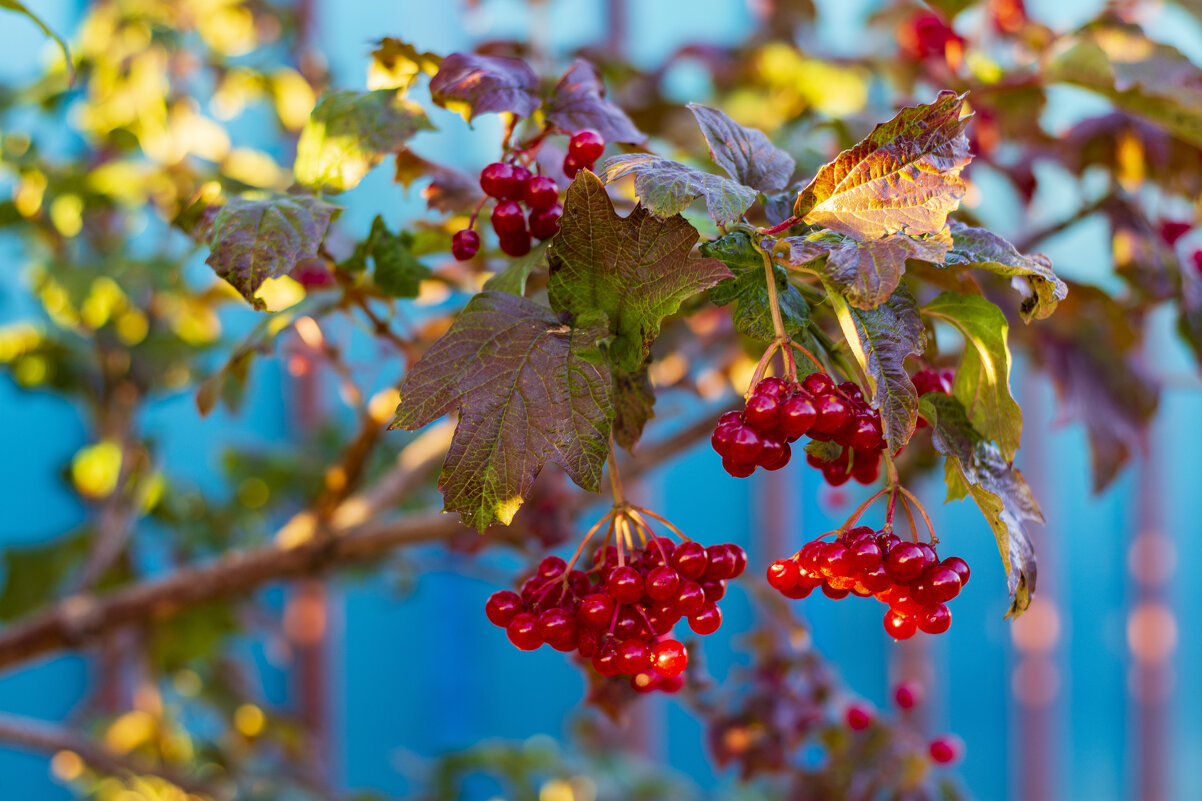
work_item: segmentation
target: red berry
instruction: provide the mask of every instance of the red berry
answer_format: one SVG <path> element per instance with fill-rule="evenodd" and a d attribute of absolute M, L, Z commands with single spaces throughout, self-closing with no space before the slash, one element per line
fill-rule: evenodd
<path fill-rule="evenodd" d="M 814 397 L 814 404 L 818 417 L 810 429 L 821 434 L 834 434 L 846 423 L 850 412 L 847 402 L 837 395 L 828 393 Z"/>
<path fill-rule="evenodd" d="M 788 397 L 790 390 L 790 384 L 782 378 L 772 376 L 760 380 L 752 389 L 752 396 L 764 396 L 773 398 L 777 400 L 783 400 Z"/>
<path fill-rule="evenodd" d="M 651 665 L 655 671 L 664 677 L 670 678 L 678 675 L 684 671 L 688 663 L 688 652 L 684 645 L 678 641 L 669 639 L 657 643 L 654 647 L 651 658 Z"/>
<path fill-rule="evenodd" d="M 866 485 L 874 482 L 879 478 L 881 461 L 880 451 L 855 451 L 851 472 L 851 476 L 858 482 Z"/>
<path fill-rule="evenodd" d="M 616 645 L 611 641 L 601 647 L 599 651 L 592 659 L 593 666 L 601 676 L 611 677 L 619 675 L 622 671 L 618 658 L 617 649 Z"/>
<path fill-rule="evenodd" d="M 586 165 L 581 164 L 570 155 L 566 155 L 562 165 L 562 169 L 566 177 L 573 179 L 581 168 Z"/>
<path fill-rule="evenodd" d="M 915 682 L 907 681 L 898 685 L 894 692 L 894 700 L 898 707 L 904 710 L 912 709 L 922 702 L 923 696 L 922 686 Z"/>
<path fill-rule="evenodd" d="M 567 610 L 558 607 L 545 610 L 539 617 L 536 624 L 536 630 L 540 638 L 557 650 L 565 651 L 574 649 L 577 630 L 576 622 Z"/>
<path fill-rule="evenodd" d="M 567 568 L 566 563 L 561 557 L 554 555 L 549 555 L 541 560 L 537 568 L 537 575 L 547 579 L 562 577 Z"/>
<path fill-rule="evenodd" d="M 960 557 L 952 556 L 944 559 L 941 564 L 946 567 L 950 568 L 956 572 L 960 579 L 961 587 L 967 584 L 971 573 L 970 569 L 966 561 Z"/>
<path fill-rule="evenodd" d="M 709 579 L 727 579 L 732 578 L 736 575 L 737 563 L 737 556 L 723 545 L 710 545 L 706 550 L 708 561 L 708 566 L 702 577 Z"/>
<path fill-rule="evenodd" d="M 559 198 L 559 189 L 555 180 L 549 176 L 539 175 L 531 178 L 525 183 L 523 196 L 526 205 L 533 210 L 542 210 L 549 209 L 557 203 Z"/>
<path fill-rule="evenodd" d="M 728 457 L 723 457 L 722 462 L 723 469 L 731 476 L 737 478 L 745 478 L 750 476 L 754 473 L 757 466 L 755 462 L 749 463 L 736 462 Z"/>
<path fill-rule="evenodd" d="M 690 628 L 696 633 L 702 636 L 712 634 L 721 626 L 722 616 L 720 609 L 713 603 L 708 603 L 702 611 L 688 619 Z"/>
<path fill-rule="evenodd" d="M 913 585 L 913 595 L 928 603 L 945 603 L 956 597 L 960 592 L 962 586 L 958 575 L 952 568 L 940 565 L 935 565 L 926 569 L 917 581 Z"/>
<path fill-rule="evenodd" d="M 858 405 L 864 405 L 864 398 L 861 388 L 854 381 L 845 381 L 838 384 L 838 390 L 849 400 Z"/>
<path fill-rule="evenodd" d="M 787 598 L 797 600 L 807 598 L 813 591 L 814 587 L 807 585 L 798 585 L 780 592 Z"/>
<path fill-rule="evenodd" d="M 778 470 L 787 465 L 791 458 L 791 449 L 789 444 L 780 440 L 765 438 L 761 441 L 762 448 L 756 464 L 768 471 Z"/>
<path fill-rule="evenodd" d="M 568 155 L 581 165 L 592 165 L 603 152 L 605 143 L 600 133 L 591 129 L 582 129 L 573 134 L 569 141 L 568 150 Z"/>
<path fill-rule="evenodd" d="M 818 567 L 823 576 L 829 579 L 847 577 L 854 571 L 852 553 L 843 545 L 836 542 L 825 544 L 818 561 Z"/>
<path fill-rule="evenodd" d="M 871 416 L 857 416 L 854 420 L 853 428 L 846 441 L 849 446 L 858 451 L 870 451 L 880 449 L 884 444 L 879 422 Z"/>
<path fill-rule="evenodd" d="M 645 592 L 651 598 L 657 600 L 666 600 L 675 596 L 679 588 L 681 578 L 677 572 L 668 567 L 657 567 L 648 573 L 645 583 Z"/>
<path fill-rule="evenodd" d="M 891 548 L 886 558 L 886 567 L 890 574 L 899 582 L 907 582 L 913 580 L 922 572 L 926 565 L 926 556 L 916 543 L 901 542 Z"/>
<path fill-rule="evenodd" d="M 888 589 L 893 585 L 893 579 L 887 571 L 882 563 L 878 562 L 877 566 L 873 570 L 859 572 L 856 577 L 868 592 L 872 594 L 878 593 Z"/>
<path fill-rule="evenodd" d="M 918 627 L 927 634 L 940 634 L 947 631 L 951 623 L 951 613 L 944 604 L 939 603 L 925 608 L 916 618 Z"/>
<path fill-rule="evenodd" d="M 884 626 L 889 635 L 898 641 L 911 638 L 917 632 L 917 624 L 913 618 L 903 614 L 897 610 L 892 608 L 884 615 Z"/>
<path fill-rule="evenodd" d="M 758 458 L 762 445 L 761 436 L 747 424 L 733 427 L 730 436 L 730 444 L 727 456 L 734 462 L 742 464 L 754 464 Z"/>
<path fill-rule="evenodd" d="M 644 583 L 642 577 L 634 568 L 627 566 L 613 568 L 606 581 L 606 590 L 617 602 L 630 604 L 638 602 L 642 598 L 644 590 Z"/>
<path fill-rule="evenodd" d="M 707 570 L 709 559 L 705 547 L 694 541 L 689 541 L 676 548 L 671 555 L 670 561 L 671 565 L 682 578 L 692 580 L 700 578 Z"/>
<path fill-rule="evenodd" d="M 537 621 L 533 614 L 523 612 L 515 616 L 506 627 L 508 639 L 520 650 L 535 650 L 544 643 L 537 631 Z"/>
<path fill-rule="evenodd" d="M 617 656 L 619 668 L 622 673 L 633 674 L 646 670 L 650 667 L 651 655 L 651 650 L 647 642 L 640 638 L 633 638 L 621 642 L 617 648 Z"/>
<path fill-rule="evenodd" d="M 652 632 L 657 635 L 663 635 L 670 631 L 682 616 L 673 601 L 662 601 L 648 607 L 646 614 Z"/>
<path fill-rule="evenodd" d="M 452 238 L 452 253 L 455 259 L 459 261 L 465 261 L 472 258 L 479 251 L 480 243 L 479 235 L 474 231 L 470 229 L 462 229 L 454 234 Z"/>
<path fill-rule="evenodd" d="M 707 600 L 704 590 L 701 585 L 693 581 L 682 581 L 675 598 L 675 606 L 682 616 L 692 617 L 701 613 L 707 604 Z"/>
<path fill-rule="evenodd" d="M 730 578 L 736 578 L 744 572 L 748 563 L 748 557 L 746 551 L 740 546 L 733 543 L 727 543 L 725 547 L 733 555 L 735 562 L 734 572 Z"/>
<path fill-rule="evenodd" d="M 532 176 L 531 172 L 524 166 L 516 164 L 512 166 L 512 177 L 510 182 L 506 188 L 506 193 L 503 197 L 508 200 L 519 201 L 523 199 L 526 185 Z"/>
<path fill-rule="evenodd" d="M 829 394 L 835 387 L 834 382 L 828 374 L 819 372 L 808 374 L 802 381 L 802 386 L 806 392 L 813 396 L 821 394 Z"/>
<path fill-rule="evenodd" d="M 784 591 L 795 587 L 800 579 L 800 572 L 796 563 L 791 559 L 778 559 L 770 564 L 767 571 L 767 581 L 775 590 Z"/>
<path fill-rule="evenodd" d="M 526 222 L 520 205 L 513 201 L 504 201 L 496 205 L 491 214 L 491 220 L 494 230 L 500 235 L 508 233 L 522 232 L 526 231 Z"/>
<path fill-rule="evenodd" d="M 747 423 L 759 433 L 764 434 L 772 432 L 778 426 L 781 403 L 779 398 L 773 394 L 754 394 L 748 399 L 743 413 Z"/>
<path fill-rule="evenodd" d="M 576 640 L 576 649 L 582 658 L 590 659 L 596 655 L 600 650 L 601 636 L 596 630 L 585 628 L 577 629 Z"/>
<path fill-rule="evenodd" d="M 873 720 L 872 713 L 864 706 L 857 704 L 852 704 L 845 710 L 845 718 L 848 728 L 854 731 L 861 731 L 868 728 L 871 724 Z"/>
<path fill-rule="evenodd" d="M 922 602 L 914 598 L 910 592 L 909 585 L 897 584 L 890 593 L 887 602 L 891 608 L 906 616 L 914 617 L 921 613 L 924 607 Z"/>
<path fill-rule="evenodd" d="M 838 589 L 833 587 L 829 584 L 824 584 L 822 587 L 822 593 L 832 600 L 840 600 L 847 597 L 850 591 L 847 589 Z"/>
<path fill-rule="evenodd" d="M 745 422 L 741 412 L 734 410 L 729 410 L 720 415 L 716 425 L 719 427 L 738 424 Z"/>
<path fill-rule="evenodd" d="M 492 594 L 486 603 L 486 616 L 494 625 L 505 627 L 522 611 L 523 605 L 521 598 L 517 593 L 507 590 L 502 590 Z"/>
<path fill-rule="evenodd" d="M 487 195 L 498 199 L 507 197 L 511 193 L 514 182 L 514 173 L 511 165 L 500 162 L 496 162 L 486 166 L 480 173 L 480 186 Z"/>
<path fill-rule="evenodd" d="M 931 740 L 928 747 L 928 752 L 932 760 L 939 764 L 949 764 L 958 760 L 962 751 L 962 746 L 958 739 L 948 736 L 943 736 Z"/>
<path fill-rule="evenodd" d="M 613 621 L 616 603 L 613 597 L 606 593 L 599 592 L 588 595 L 582 599 L 576 613 L 579 620 L 588 627 L 599 629 L 608 627 Z"/>
<path fill-rule="evenodd" d="M 781 430 L 789 441 L 796 440 L 808 432 L 817 418 L 817 412 L 810 398 L 804 395 L 794 395 L 781 406 L 779 414 L 779 421 Z"/>
<path fill-rule="evenodd" d="M 531 236 L 524 230 L 511 233 L 507 233 L 499 235 L 499 241 L 500 249 L 506 254 L 515 258 L 525 255 L 531 250 Z"/>
<path fill-rule="evenodd" d="M 545 210 L 532 209 L 528 216 L 529 227 L 532 235 L 540 240 L 544 240 L 554 236 L 560 231 L 560 221 L 562 214 L 562 206 L 557 203 Z"/>
<path fill-rule="evenodd" d="M 720 600 L 725 596 L 726 588 L 726 581 L 721 579 L 703 579 L 699 584 L 708 602 L 715 603 Z"/>

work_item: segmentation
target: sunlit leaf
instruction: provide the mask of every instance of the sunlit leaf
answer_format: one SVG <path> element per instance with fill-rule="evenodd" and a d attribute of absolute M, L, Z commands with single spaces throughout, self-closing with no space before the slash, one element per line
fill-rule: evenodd
<path fill-rule="evenodd" d="M 460 111 L 468 121 L 480 114 L 491 112 L 510 112 L 523 117 L 529 116 L 541 104 L 537 92 L 537 76 L 525 62 L 514 58 L 481 55 L 470 53 L 452 53 L 443 60 L 437 73 L 430 81 L 430 90 L 433 101 L 438 105 Z"/>
<path fill-rule="evenodd" d="M 699 197 L 704 197 L 709 215 L 717 224 L 728 224 L 740 219 L 756 198 L 755 191 L 732 180 L 708 173 L 671 160 L 648 154 L 629 154 L 608 158 L 604 164 L 601 175 L 606 182 L 612 182 L 628 174 L 633 174 L 635 193 L 644 207 L 657 216 L 670 217 L 686 209 L 692 201 Z"/>
<path fill-rule="evenodd" d="M 658 219 L 640 205 L 625 219 L 616 213 L 601 181 L 593 173 L 582 169 L 568 189 L 559 234 L 552 240 L 548 255 L 550 265 L 549 298 L 553 308 L 580 316 L 598 309 L 608 316 L 612 337 L 608 350 L 615 366 L 630 371 L 640 369 L 664 317 L 674 313 L 684 300 L 732 275 L 717 259 L 692 257 L 690 253 L 698 238 L 698 232 L 680 216 Z"/>
<path fill-rule="evenodd" d="M 414 83 L 419 75 L 424 74 L 432 76 L 437 73 L 442 59 L 434 53 L 418 51 L 413 45 L 392 37 L 384 37 L 377 42 L 375 49 L 371 52 L 372 60 L 368 72 L 367 84 L 370 89 L 392 89 L 405 91 Z"/>
<path fill-rule="evenodd" d="M 622 109 L 605 99 L 606 91 L 598 71 L 594 65 L 582 59 L 576 59 L 555 85 L 544 107 L 544 112 L 548 120 L 568 132 L 589 128 L 598 131 L 607 142 L 641 143 L 646 139 Z"/>
<path fill-rule="evenodd" d="M 1002 276 L 1012 277 L 1012 285 L 1024 295 L 1019 310 L 1025 322 L 1050 316 L 1058 303 L 1066 297 L 1067 287 L 1053 272 L 1050 260 L 1042 254 L 1022 255 L 1004 238 L 985 229 L 968 226 L 953 220 L 950 226 L 953 238 L 953 246 L 947 257 L 946 265 L 986 270 Z"/>
<path fill-rule="evenodd" d="M 787 184 L 795 168 L 795 162 L 791 156 L 771 143 L 767 136 L 758 130 L 741 126 L 720 110 L 691 102 L 688 107 L 693 114 L 707 142 L 712 159 L 733 179 L 744 185 L 765 193 L 783 189 Z"/>
<path fill-rule="evenodd" d="M 550 309 L 510 293 L 486 291 L 472 298 L 451 327 L 405 376 L 393 428 L 415 429 L 458 408 L 459 422 L 439 480 L 447 511 L 459 512 L 464 523 L 483 531 L 491 522 L 509 523 L 547 460 L 561 466 L 576 483 L 588 490 L 598 489 L 613 417 L 611 376 L 598 343 L 609 334 L 604 318 L 596 313 L 581 316 L 574 328 L 563 323 Z"/>

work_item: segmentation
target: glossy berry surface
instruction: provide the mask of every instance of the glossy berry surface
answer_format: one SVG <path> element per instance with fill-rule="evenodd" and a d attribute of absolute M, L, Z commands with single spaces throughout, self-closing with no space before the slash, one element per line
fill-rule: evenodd
<path fill-rule="evenodd" d="M 523 199 L 528 208 L 535 210 L 544 210 L 550 208 L 559 202 L 559 188 L 557 182 L 549 176 L 538 175 L 531 178 L 524 184 Z"/>
<path fill-rule="evenodd" d="M 569 140 L 568 155 L 581 165 L 592 165 L 604 151 L 604 140 L 598 131 L 590 129 L 583 129 L 574 133 Z"/>
<path fill-rule="evenodd" d="M 651 656 L 651 667 L 662 676 L 668 678 L 677 676 L 684 671 L 688 664 L 688 653 L 683 644 L 678 641 L 669 639 L 656 643 Z"/>
<path fill-rule="evenodd" d="M 515 258 L 525 255 L 530 252 L 532 245 L 530 234 L 524 229 L 514 232 L 499 235 L 499 244 L 500 248 L 505 254 Z"/>
<path fill-rule="evenodd" d="M 545 209 L 531 209 L 528 218 L 530 233 L 536 238 L 542 240 L 550 238 L 559 232 L 562 213 L 562 205 L 555 203 Z"/>
<path fill-rule="evenodd" d="M 470 229 L 463 229 L 455 233 L 452 238 L 452 254 L 456 260 L 465 261 L 475 256 L 479 250 L 480 244 L 479 234 Z"/>
<path fill-rule="evenodd" d="M 494 231 L 499 235 L 517 232 L 526 232 L 526 220 L 520 205 L 512 200 L 496 204 L 491 214 L 491 221 Z"/>
<path fill-rule="evenodd" d="M 486 166 L 480 173 L 480 185 L 485 194 L 491 197 L 500 199 L 505 198 L 512 194 L 516 183 L 514 179 L 514 172 L 511 165 L 500 162 L 496 162 Z"/>

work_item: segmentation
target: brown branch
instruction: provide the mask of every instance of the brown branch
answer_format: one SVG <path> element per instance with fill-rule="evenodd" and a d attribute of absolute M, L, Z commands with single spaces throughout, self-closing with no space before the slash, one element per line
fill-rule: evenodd
<path fill-rule="evenodd" d="M 119 777 L 134 776 L 158 776 L 188 793 L 220 800 L 234 798 L 233 788 L 228 785 L 211 783 L 186 776 L 167 766 L 153 763 L 135 754 L 120 754 L 72 731 L 38 720 L 0 713 L 0 741 L 23 749 L 45 752 L 71 751 L 87 765 L 99 772 Z"/>

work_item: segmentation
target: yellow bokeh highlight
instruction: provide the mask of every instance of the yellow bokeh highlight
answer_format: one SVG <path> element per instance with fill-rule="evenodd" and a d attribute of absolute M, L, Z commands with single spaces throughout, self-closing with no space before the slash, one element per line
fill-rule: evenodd
<path fill-rule="evenodd" d="M 140 710 L 133 710 L 125 713 L 112 722 L 104 736 L 104 742 L 107 747 L 116 752 L 122 754 L 127 753 L 149 742 L 156 732 L 158 726 L 153 716 L 147 712 Z"/>
<path fill-rule="evenodd" d="M 234 716 L 234 724 L 239 733 L 248 738 L 254 738 L 262 733 L 266 724 L 266 717 L 263 711 L 257 706 L 253 704 L 243 704 L 236 709 Z"/>
<path fill-rule="evenodd" d="M 73 751 L 63 750 L 55 753 L 51 760 L 51 771 L 55 777 L 61 781 L 70 782 L 79 778 L 83 773 L 85 766 L 79 755 Z"/>
<path fill-rule="evenodd" d="M 41 331 L 31 323 L 19 322 L 0 327 L 0 363 L 9 363 L 33 351 L 39 347 L 43 338 Z"/>
<path fill-rule="evenodd" d="M 31 218 L 37 214 L 41 208 L 47 184 L 46 176 L 39 171 L 31 170 L 22 173 L 19 180 L 14 187 L 13 200 L 16 210 L 24 217 Z"/>
<path fill-rule="evenodd" d="M 76 453 L 72 460 L 71 469 L 72 480 L 78 492 L 86 497 L 99 498 L 108 496 L 117 487 L 123 456 L 120 444 L 113 440 L 105 440 L 86 447 Z"/>
<path fill-rule="evenodd" d="M 83 223 L 83 200 L 77 194 L 64 194 L 54 199 L 51 204 L 49 210 L 51 221 L 62 236 L 72 238 L 78 235 L 82 229 Z"/>
<path fill-rule="evenodd" d="M 233 148 L 222 163 L 222 171 L 229 178 L 257 188 L 272 189 L 283 191 L 292 183 L 292 172 L 282 169 L 267 153 L 249 148 Z"/>
<path fill-rule="evenodd" d="M 237 498 L 239 503 L 248 509 L 257 509 L 263 507 L 270 498 L 270 489 L 266 482 L 257 477 L 249 477 L 240 483 L 237 490 Z"/>
<path fill-rule="evenodd" d="M 271 73 L 271 83 L 276 112 L 282 124 L 289 130 L 298 131 L 305 125 L 316 103 L 316 95 L 306 79 L 298 71 L 288 68 L 283 68 Z"/>

